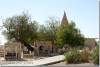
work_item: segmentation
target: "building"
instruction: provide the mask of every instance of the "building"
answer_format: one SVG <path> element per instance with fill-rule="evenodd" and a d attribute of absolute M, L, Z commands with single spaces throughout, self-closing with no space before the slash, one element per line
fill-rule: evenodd
<path fill-rule="evenodd" d="M 69 25 L 67 17 L 65 11 L 64 14 L 62 18 L 61 24 L 62 28 L 64 26 L 68 26 Z"/>
<path fill-rule="evenodd" d="M 4 57 L 4 46 L 2 45 L 0 45 L 0 57 Z"/>
<path fill-rule="evenodd" d="M 51 41 L 37 41 L 34 46 L 38 51 L 38 55 L 41 56 L 41 55 L 44 56 L 49 56 L 53 54 L 56 54 L 57 52 L 57 46 L 56 45 L 52 45 Z"/>
<path fill-rule="evenodd" d="M 84 46 L 89 48 L 90 49 L 94 48 L 97 44 L 95 38 L 85 38 L 84 45 Z"/>
<path fill-rule="evenodd" d="M 7 60 L 21 60 L 19 59 L 23 58 L 21 46 L 21 43 L 19 42 L 7 42 L 5 45 L 4 50 L 5 48 L 4 53 L 4 58 Z"/>
<path fill-rule="evenodd" d="M 24 52 L 23 57 L 26 58 L 32 58 L 32 56 L 49 56 L 53 55 L 57 53 L 57 48 L 54 44 L 53 47 L 51 41 L 36 41 L 35 43 L 31 45 L 34 49 L 33 52 L 29 51 L 28 53 L 28 49 L 25 47 L 24 46 L 24 51 L 23 54 Z"/>

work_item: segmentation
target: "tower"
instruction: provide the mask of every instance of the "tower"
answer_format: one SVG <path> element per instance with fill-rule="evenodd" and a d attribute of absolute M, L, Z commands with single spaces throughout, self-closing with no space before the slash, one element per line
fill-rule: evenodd
<path fill-rule="evenodd" d="M 61 26 L 68 26 L 68 22 L 67 17 L 65 12 L 64 10 L 64 14 L 61 22 Z"/>

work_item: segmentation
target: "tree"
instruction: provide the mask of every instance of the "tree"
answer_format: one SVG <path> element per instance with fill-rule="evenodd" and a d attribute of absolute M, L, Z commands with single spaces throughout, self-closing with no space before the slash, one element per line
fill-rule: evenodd
<path fill-rule="evenodd" d="M 36 40 L 43 41 L 49 40 L 47 39 L 48 37 L 47 38 L 48 33 L 47 35 L 47 30 L 45 26 L 44 25 L 40 25 L 39 28 L 38 32 L 37 33 L 38 39 Z"/>
<path fill-rule="evenodd" d="M 5 32 L 5 35 L 10 42 L 12 39 L 15 39 L 15 41 L 19 41 L 25 45 L 26 43 L 28 47 L 28 44 L 33 42 L 36 38 L 37 36 L 36 31 L 37 33 L 37 26 L 36 21 L 32 22 L 30 18 L 27 14 L 22 14 L 22 15 L 10 17 L 11 18 L 7 18 L 3 24 L 3 25 L 5 29 L 3 32 L 4 34 Z"/>
<path fill-rule="evenodd" d="M 39 27 L 38 34 L 38 40 L 51 41 L 53 45 L 56 39 L 56 34 L 58 27 L 58 21 L 53 18 L 50 18 L 46 23 L 48 24 L 44 25 L 40 25 Z"/>
<path fill-rule="evenodd" d="M 53 51 L 54 48 L 53 47 L 55 46 L 56 42 L 57 35 L 56 37 L 57 30 L 59 26 L 59 21 L 53 18 L 48 18 L 50 19 L 46 22 L 48 23 L 47 26 L 47 37 L 50 42 L 51 40 L 52 46 L 52 53 Z"/>
<path fill-rule="evenodd" d="M 48 18 L 50 19 L 46 22 L 48 22 L 47 26 L 49 39 L 52 43 L 54 46 L 56 39 L 56 33 L 59 26 L 59 21 L 53 18 Z"/>
<path fill-rule="evenodd" d="M 75 27 L 75 23 L 73 22 L 71 22 L 68 26 L 64 27 L 60 27 L 57 33 L 57 44 L 60 44 L 58 45 L 63 46 L 65 44 L 69 44 L 71 47 L 80 46 L 84 44 L 84 37 L 80 32 L 80 30 Z"/>

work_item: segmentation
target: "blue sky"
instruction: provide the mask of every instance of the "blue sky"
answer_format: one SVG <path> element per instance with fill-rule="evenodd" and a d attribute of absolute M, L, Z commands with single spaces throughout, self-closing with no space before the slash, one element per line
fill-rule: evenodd
<path fill-rule="evenodd" d="M 41 24 L 44 24 L 45 22 L 48 18 L 49 17 L 56 17 L 60 19 L 60 21 L 62 17 L 65 10 L 68 19 L 69 21 L 72 20 L 76 23 L 76 25 L 81 31 L 84 35 L 86 37 L 97 37 L 98 39 L 99 35 L 99 5 L 98 0 L 0 0 L 0 24 L 2 24 L 2 19 L 7 19 L 5 18 L 10 17 L 14 15 L 18 15 L 22 14 L 23 11 L 26 12 L 28 11 L 29 15 L 31 15 L 32 19 L 37 21 Z M 1 41 L 1 42 L 5 42 L 5 40 L 4 35 L 3 37 L 0 33 Z"/>

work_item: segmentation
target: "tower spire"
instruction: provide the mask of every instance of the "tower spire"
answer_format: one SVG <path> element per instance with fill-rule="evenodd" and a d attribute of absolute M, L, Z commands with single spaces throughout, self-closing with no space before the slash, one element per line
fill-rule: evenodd
<path fill-rule="evenodd" d="M 66 17 L 66 12 L 64 10 L 64 14 L 61 22 L 61 26 L 67 26 L 68 24 L 67 15 Z"/>

